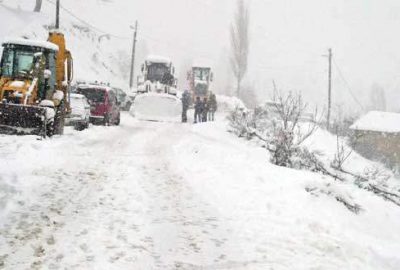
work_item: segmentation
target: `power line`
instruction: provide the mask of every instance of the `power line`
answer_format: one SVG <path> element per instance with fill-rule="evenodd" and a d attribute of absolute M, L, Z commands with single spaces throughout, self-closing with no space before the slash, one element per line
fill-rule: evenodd
<path fill-rule="evenodd" d="M 131 39 L 128 37 L 115 35 L 101 29 L 91 24 L 75 15 L 73 12 L 64 7 L 65 6 L 60 5 L 61 10 L 62 9 L 68 14 L 72 17 L 84 24 L 93 30 L 109 36 L 112 37 L 119 39 Z M 50 0 L 46 0 L 47 2 L 51 4 L 55 5 L 57 4 Z"/>
<path fill-rule="evenodd" d="M 351 89 L 351 88 L 348 82 L 343 75 L 343 74 L 340 69 L 338 65 L 334 59 L 333 60 L 334 64 L 339 75 L 347 87 L 346 88 L 352 97 L 358 105 L 359 105 L 362 110 L 364 110 L 364 108 L 360 101 L 358 100 L 356 96 Z"/>
<path fill-rule="evenodd" d="M 71 11 L 63 6 L 61 5 L 60 4 L 60 8 L 66 12 L 69 15 L 93 30 L 104 35 L 106 35 L 115 38 L 125 40 L 130 40 L 131 38 L 129 37 L 121 36 L 109 33 L 109 32 L 103 30 L 84 20 L 80 18 Z M 141 33 L 142 38 L 156 42 L 160 42 L 160 40 L 158 39 L 145 34 L 146 33 Z M 188 52 L 190 51 L 186 48 L 188 47 L 180 46 L 182 51 L 183 50 Z M 51 4 L 55 5 L 57 4 L 50 0 L 46 0 L 47 2 Z M 207 55 L 208 57 L 208 53 L 203 52 L 199 53 L 202 55 Z"/>

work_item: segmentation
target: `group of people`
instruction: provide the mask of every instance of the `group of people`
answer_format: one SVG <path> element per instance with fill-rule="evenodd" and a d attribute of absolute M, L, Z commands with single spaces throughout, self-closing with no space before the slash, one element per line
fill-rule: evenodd
<path fill-rule="evenodd" d="M 203 100 L 198 95 L 195 99 L 194 104 L 194 123 L 198 123 L 202 122 L 213 121 L 215 120 L 215 113 L 217 110 L 217 101 L 215 93 L 210 92 L 208 97 L 203 97 Z M 187 112 L 190 106 L 192 98 L 189 91 L 185 90 L 182 96 L 182 122 L 187 122 Z"/>

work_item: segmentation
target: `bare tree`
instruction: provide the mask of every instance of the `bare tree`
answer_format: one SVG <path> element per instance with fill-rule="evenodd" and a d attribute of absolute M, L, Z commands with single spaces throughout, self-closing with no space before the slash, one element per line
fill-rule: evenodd
<path fill-rule="evenodd" d="M 337 142 L 336 147 L 337 149 L 335 155 L 334 153 L 334 158 L 332 162 L 331 163 L 331 167 L 338 170 L 343 170 L 343 165 L 350 156 L 352 154 L 353 150 L 352 148 L 346 146 L 343 140 L 340 139 L 339 135 L 337 135 Z"/>
<path fill-rule="evenodd" d="M 239 98 L 240 96 L 241 88 L 241 84 L 244 77 L 247 71 L 248 64 L 249 44 L 249 10 L 243 0 L 237 0 L 237 11 L 234 18 L 234 21 L 231 26 L 231 41 L 232 53 L 231 60 L 232 70 L 236 79 L 236 93 Z"/>
<path fill-rule="evenodd" d="M 257 96 L 255 92 L 255 89 L 253 84 L 244 84 L 242 87 L 242 91 L 243 89 L 241 96 L 242 101 L 243 101 L 247 108 L 253 109 L 257 107 Z"/>
<path fill-rule="evenodd" d="M 42 0 L 36 0 L 36 4 L 34 10 L 34 12 L 40 12 L 41 10 L 42 4 Z"/>
<path fill-rule="evenodd" d="M 280 96 L 274 101 L 275 110 L 278 116 L 278 120 L 275 124 L 273 130 L 272 138 L 270 142 L 272 155 L 272 162 L 277 165 L 281 166 L 292 167 L 292 156 L 299 150 L 299 146 L 309 137 L 314 133 L 317 128 L 315 120 L 317 114 L 317 110 L 312 120 L 306 125 L 302 127 L 299 125 L 307 108 L 307 104 L 304 103 L 300 94 L 289 93 L 286 97 Z"/>

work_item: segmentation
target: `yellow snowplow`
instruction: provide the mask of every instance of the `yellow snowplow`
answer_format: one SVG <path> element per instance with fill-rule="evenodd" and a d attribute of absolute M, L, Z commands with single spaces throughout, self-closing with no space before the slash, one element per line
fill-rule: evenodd
<path fill-rule="evenodd" d="M 189 82 L 192 99 L 193 103 L 198 96 L 202 100 L 208 98 L 212 81 L 213 83 L 213 73 L 210 65 L 201 64 L 197 63 L 192 66 L 191 72 L 189 70 L 187 77 Z"/>
<path fill-rule="evenodd" d="M 48 41 L 42 41 L 23 39 L 16 39 L 3 42 L 3 52 L 0 64 L 0 132 L 10 134 L 32 134 L 44 136 L 50 136 L 54 134 L 63 134 L 65 116 L 70 112 L 70 108 L 68 98 L 68 93 L 73 74 L 73 61 L 70 53 L 66 48 L 64 34 L 57 32 L 50 32 Z"/>

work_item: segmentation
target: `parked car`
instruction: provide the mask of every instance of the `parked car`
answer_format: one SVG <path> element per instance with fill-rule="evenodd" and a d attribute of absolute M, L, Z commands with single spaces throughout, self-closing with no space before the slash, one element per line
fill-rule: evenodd
<path fill-rule="evenodd" d="M 124 111 L 129 111 L 130 108 L 132 104 L 132 102 L 130 98 L 122 89 L 118 88 L 113 88 L 113 89 L 116 93 L 118 102 L 120 103 L 120 109 Z"/>
<path fill-rule="evenodd" d="M 71 126 L 75 126 L 73 127 L 77 130 L 83 130 L 89 127 L 90 117 L 90 105 L 88 101 L 84 95 L 76 94 L 70 94 L 70 98 L 71 112 L 70 116 L 64 120 L 67 122 L 64 124 Z"/>
<path fill-rule="evenodd" d="M 115 91 L 111 88 L 107 86 L 101 85 L 78 85 L 76 92 L 83 95 L 88 99 L 90 105 L 91 113 L 90 118 L 90 122 L 94 124 L 111 125 L 120 125 L 120 110 Z"/>

